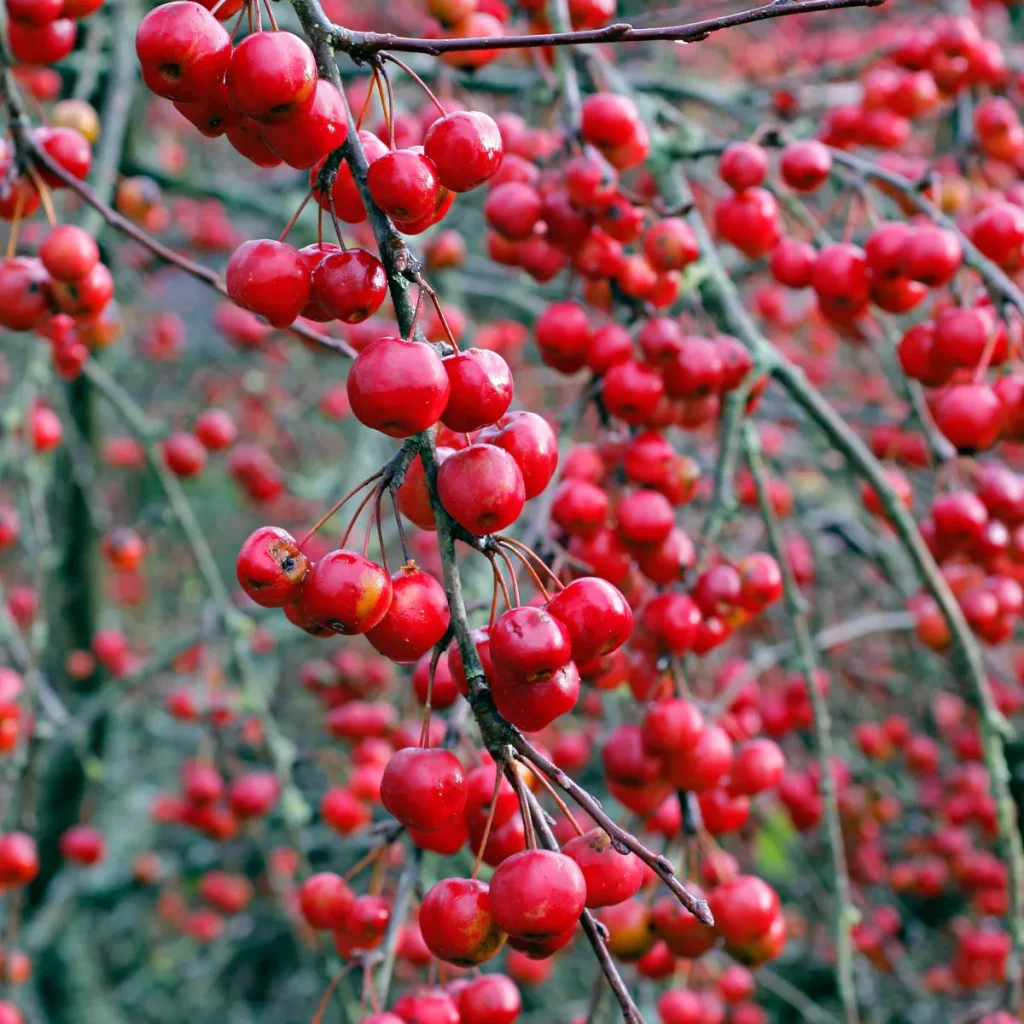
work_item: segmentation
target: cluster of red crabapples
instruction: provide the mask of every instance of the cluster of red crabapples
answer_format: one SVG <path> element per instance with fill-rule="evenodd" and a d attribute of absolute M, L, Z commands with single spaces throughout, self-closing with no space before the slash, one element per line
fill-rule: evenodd
<path fill-rule="evenodd" d="M 5 0 L 5 8 L 8 16 L 7 41 L 12 55 L 20 64 L 34 66 L 54 64 L 68 56 L 74 48 L 77 35 L 78 21 L 91 15 L 101 8 L 104 0 Z"/>
<path fill-rule="evenodd" d="M 0 167 L 0 219 L 13 222 L 7 260 L 0 264 L 0 326 L 12 331 L 36 331 L 50 342 L 54 368 L 65 381 L 77 377 L 91 349 L 108 344 L 117 335 L 116 316 L 112 316 L 114 284 L 110 270 L 102 261 L 97 243 L 86 231 L 72 224 L 56 224 L 49 192 L 67 187 L 66 181 L 28 156 L 29 166 L 21 167 L 14 151 L 4 146 Z M 38 127 L 31 132 L 31 145 L 39 149 L 71 178 L 85 179 L 92 162 L 91 142 L 72 126 Z M 46 206 L 51 228 L 42 236 L 35 255 L 14 255 L 21 223 L 36 212 L 42 204 Z"/>
<path fill-rule="evenodd" d="M 349 167 L 343 161 L 327 191 L 319 190 L 322 163 L 348 138 L 348 109 L 335 85 L 319 77 L 313 53 L 305 41 L 286 31 L 256 31 L 233 46 L 229 33 L 205 6 L 188 0 L 176 0 L 154 9 L 140 24 L 135 43 L 145 82 L 154 93 L 170 100 L 207 137 L 225 135 L 238 151 L 261 167 L 281 163 L 310 171 L 310 183 L 321 206 L 342 221 L 357 223 L 365 219 L 365 209 Z M 339 234 L 338 244 L 319 241 L 298 251 L 280 240 L 264 239 L 245 241 L 231 256 L 224 275 L 227 292 L 239 306 L 262 315 L 275 327 L 286 327 L 300 317 L 319 322 L 359 323 L 376 313 L 386 295 L 387 279 L 381 260 L 364 249 L 345 247 Z M 373 200 L 407 234 L 418 234 L 445 217 L 457 193 L 469 192 L 493 177 L 501 165 L 503 152 L 500 132 L 492 119 L 482 112 L 457 110 L 449 114 L 437 102 L 438 114 L 419 147 L 395 148 L 393 110 L 389 113 L 387 142 L 364 130 L 359 135 L 369 167 L 366 184 Z"/>
<path fill-rule="evenodd" d="M 696 241 L 689 226 L 681 218 L 669 217 L 651 222 L 646 210 L 628 190 L 620 189 L 619 174 L 638 168 L 648 155 L 650 144 L 647 129 L 632 99 L 603 91 L 587 97 L 582 104 L 581 139 L 574 154 L 562 165 L 549 160 L 554 139 L 532 131 L 514 114 L 501 114 L 498 118 L 507 156 L 500 171 L 491 179 L 483 213 L 491 229 L 487 244 L 492 261 L 521 268 L 537 281 L 548 282 L 567 266 L 583 277 L 585 298 L 600 308 L 610 309 L 612 283 L 630 300 L 666 307 L 673 303 L 679 294 L 679 271 L 698 257 Z"/>
<path fill-rule="evenodd" d="M 1024 571 L 1020 568 L 1024 555 L 1024 478 L 1000 462 L 981 463 L 972 487 L 947 490 L 933 497 L 927 518 L 922 521 L 919 528 L 972 629 L 987 645 L 999 645 L 1010 639 L 1024 610 Z M 927 594 L 914 595 L 907 606 L 914 613 L 919 640 L 934 650 L 946 650 L 951 642 L 948 627 L 935 601 Z M 909 509 L 913 504 L 914 494 L 907 476 L 893 466 L 886 471 L 900 499 Z M 876 516 L 886 515 L 873 490 L 864 488 L 864 505 Z"/>

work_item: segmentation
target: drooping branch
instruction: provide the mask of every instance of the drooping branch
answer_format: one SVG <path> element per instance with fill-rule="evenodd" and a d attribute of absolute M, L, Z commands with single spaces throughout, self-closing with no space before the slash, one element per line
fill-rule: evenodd
<path fill-rule="evenodd" d="M 215 271 L 166 246 L 116 211 L 91 187 L 71 174 L 35 142 L 11 72 L 9 58 L 5 47 L 0 41 L 0 88 L 7 111 L 9 127 L 19 161 L 25 166 L 42 168 L 57 178 L 99 215 L 105 223 L 132 240 L 162 261 L 175 267 L 212 288 L 225 298 L 229 298 L 224 282 Z M 321 334 L 296 322 L 286 330 L 306 341 L 333 351 L 347 358 L 354 358 L 356 352 L 344 341 Z"/>
<path fill-rule="evenodd" d="M 603 938 L 600 927 L 589 910 L 584 910 L 580 922 L 586 936 L 596 955 L 603 973 L 618 1001 L 626 1024 L 645 1024 L 645 1020 L 636 1005 L 627 989 Z M 543 846 L 550 850 L 559 850 L 559 844 L 551 830 L 544 812 L 536 797 L 527 787 L 523 787 L 526 794 L 531 819 Z"/>
<path fill-rule="evenodd" d="M 820 773 L 826 828 L 832 864 L 832 875 L 836 890 L 835 933 L 836 953 L 836 981 L 846 1024 L 857 1024 L 859 1018 L 856 1000 L 851 929 L 856 920 L 856 911 L 853 905 L 838 802 L 838 789 L 835 771 L 831 718 L 826 699 L 819 686 L 817 661 L 804 599 L 795 580 L 786 550 L 781 528 L 769 495 L 767 474 L 755 425 L 747 421 L 742 432 L 744 455 L 754 481 L 760 513 L 766 530 L 770 550 L 782 570 L 784 603 L 793 632 L 797 659 L 812 708 L 816 754 Z"/>
<path fill-rule="evenodd" d="M 707 273 L 704 285 L 710 297 L 706 303 L 723 327 L 745 344 L 755 359 L 762 358 L 771 366 L 771 375 L 847 460 L 851 467 L 873 488 L 924 586 L 939 606 L 955 646 L 962 657 L 970 690 L 978 707 L 984 761 L 990 777 L 997 813 L 998 832 L 1009 867 L 1010 912 L 1007 920 L 1013 941 L 1014 962 L 1010 976 L 1017 987 L 1022 981 L 1020 966 L 1024 952 L 1024 845 L 1017 827 L 1017 812 L 1009 787 L 1010 774 L 1002 741 L 1010 728 L 997 706 L 976 638 L 926 543 L 913 516 L 898 497 L 883 467 L 857 433 L 810 383 L 803 372 L 783 356 L 765 339 L 745 308 L 740 295 L 717 255 L 717 250 L 699 210 L 692 205 L 688 184 L 680 168 L 664 156 L 655 159 L 654 170 L 663 197 L 673 208 L 689 208 L 687 218 L 696 235 Z"/>
<path fill-rule="evenodd" d="M 401 36 L 389 33 L 357 32 L 331 24 L 325 19 L 321 24 L 334 48 L 348 52 L 354 59 L 363 60 L 382 50 L 423 53 L 433 55 L 474 50 L 539 48 L 609 43 L 669 41 L 679 43 L 691 43 L 703 40 L 718 31 L 786 16 L 860 7 L 878 7 L 884 0 L 780 0 L 767 5 L 715 18 L 668 26 L 635 28 L 628 23 L 620 22 L 598 29 L 518 35 L 431 39 Z"/>

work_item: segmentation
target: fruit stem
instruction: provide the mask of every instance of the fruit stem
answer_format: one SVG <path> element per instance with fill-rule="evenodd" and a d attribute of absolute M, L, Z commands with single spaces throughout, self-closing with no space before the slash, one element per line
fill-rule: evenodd
<path fill-rule="evenodd" d="M 386 844 L 372 850 L 346 871 L 343 876 L 343 880 L 348 882 L 377 859 L 381 857 L 387 849 L 390 844 Z"/>
<path fill-rule="evenodd" d="M 998 336 L 998 332 L 995 322 L 990 328 L 983 353 L 973 376 L 973 383 L 977 384 L 982 382 L 990 364 Z"/>
<path fill-rule="evenodd" d="M 352 969 L 357 965 L 353 962 L 344 967 L 332 978 L 319 1003 L 312 1019 L 311 1024 L 322 1024 L 323 1018 L 331 998 L 334 992 L 342 980 Z"/>
<path fill-rule="evenodd" d="M 380 85 L 378 81 L 379 77 L 377 68 L 374 66 L 370 83 L 359 114 L 356 123 L 357 130 L 361 129 L 365 117 L 369 109 L 375 89 Z M 386 109 L 383 114 L 386 118 Z"/>
<path fill-rule="evenodd" d="M 564 589 L 564 585 L 557 575 L 536 552 L 521 542 L 506 535 L 497 535 L 495 539 L 500 543 L 506 545 L 515 550 L 528 566 L 527 558 L 532 559 L 536 566 L 544 571 L 559 590 Z M 544 587 L 539 584 L 542 592 L 547 593 Z"/>
<path fill-rule="evenodd" d="M 608 950 L 602 931 L 590 911 L 585 909 L 580 918 L 581 925 L 619 1004 L 625 1024 L 644 1024 L 644 1018 L 636 1006 Z M 547 822 L 544 812 L 535 796 L 527 791 L 527 797 L 531 819 L 535 824 L 545 848 L 554 851 L 559 850 L 559 845 Z"/>
<path fill-rule="evenodd" d="M 313 195 L 313 190 L 310 189 L 296 210 L 280 235 L 278 241 L 283 242 L 292 229 L 303 211 Z"/>
<path fill-rule="evenodd" d="M 520 810 L 524 823 L 526 849 L 533 850 L 537 848 L 537 839 L 531 807 L 525 792 L 525 784 L 514 763 L 506 762 L 504 766 L 505 773 L 515 789 L 519 802 Z"/>
<path fill-rule="evenodd" d="M 47 220 L 51 228 L 56 227 L 58 222 L 53 203 L 51 190 L 47 184 L 42 178 L 36 168 L 30 164 L 27 169 L 40 196 Z"/>
<path fill-rule="evenodd" d="M 383 475 L 384 470 L 382 469 L 370 477 L 358 484 L 341 499 L 324 515 L 315 524 L 297 544 L 300 549 L 308 542 L 343 505 L 362 489 Z"/>
<path fill-rule="evenodd" d="M 475 879 L 479 870 L 483 857 L 484 852 L 491 830 L 503 773 L 504 762 L 496 762 L 495 784 L 483 835 L 477 852 L 470 878 Z"/>
<path fill-rule="evenodd" d="M 342 538 L 339 547 L 344 548 L 347 542 L 349 536 L 359 516 L 368 503 L 372 500 L 374 492 L 371 490 L 361 502 L 353 516 Z"/>
<path fill-rule="evenodd" d="M 17 247 L 17 243 L 21 225 L 24 202 L 24 192 L 22 184 L 16 181 L 16 185 L 18 192 L 16 200 L 16 204 L 6 251 L 6 260 L 9 261 L 13 259 L 15 255 Z"/>
<path fill-rule="evenodd" d="M 401 60 L 390 53 L 381 53 L 382 60 L 388 60 L 395 64 L 407 73 L 421 88 L 439 111 L 442 117 L 447 116 L 447 112 L 439 99 L 416 72 Z"/>
<path fill-rule="evenodd" d="M 264 0 L 264 3 L 268 17 L 274 32 L 279 31 L 279 28 L 269 0 Z"/>
<path fill-rule="evenodd" d="M 525 555 L 515 547 L 508 545 L 508 549 L 519 558 L 531 577 L 535 585 L 546 600 L 550 599 L 550 595 L 540 578 Z M 507 559 L 503 552 L 499 547 L 499 552 Z M 497 543 L 502 544 L 503 542 L 500 538 Z M 518 593 L 517 595 L 517 604 L 518 602 Z"/>
<path fill-rule="evenodd" d="M 515 757 L 528 768 L 545 789 L 568 820 L 578 835 L 583 835 L 584 831 L 565 802 L 559 795 L 550 782 L 539 769 L 517 752 Z"/>
<path fill-rule="evenodd" d="M 489 553 L 488 557 L 491 563 L 495 579 L 495 584 L 500 587 L 506 607 L 506 611 L 511 609 L 512 606 L 508 589 L 500 569 L 494 557 L 493 553 Z"/>
<path fill-rule="evenodd" d="M 419 285 L 421 289 L 425 290 L 430 299 L 447 338 L 455 353 L 459 353 L 459 347 L 446 318 L 436 292 L 418 271 L 413 277 L 414 282 Z"/>
<path fill-rule="evenodd" d="M 439 645 L 434 648 L 428 672 L 428 684 L 419 744 L 420 748 L 427 748 L 429 739 L 429 728 L 432 710 L 432 699 L 436 670 L 443 648 Z"/>
<path fill-rule="evenodd" d="M 372 519 L 376 524 L 382 562 L 385 572 L 389 572 L 387 562 L 384 537 L 383 532 L 381 510 L 381 503 L 383 495 L 383 481 L 375 490 L 376 497 Z"/>
<path fill-rule="evenodd" d="M 403 521 L 397 505 L 396 489 L 393 485 L 389 488 L 391 496 L 393 511 L 404 560 L 409 561 L 411 556 L 409 550 Z"/>
<path fill-rule="evenodd" d="M 393 86 L 389 76 L 382 64 L 378 62 L 377 66 L 379 73 L 377 84 L 380 92 L 382 79 L 387 93 L 387 108 L 386 121 L 388 132 L 388 144 L 391 151 L 395 150 L 395 117 L 396 113 Z M 382 104 L 384 100 L 383 92 L 381 93 Z"/>
<path fill-rule="evenodd" d="M 498 548 L 495 553 L 503 560 L 510 574 L 514 606 L 519 608 L 521 601 L 518 581 L 515 568 L 508 556 L 502 549 Z"/>

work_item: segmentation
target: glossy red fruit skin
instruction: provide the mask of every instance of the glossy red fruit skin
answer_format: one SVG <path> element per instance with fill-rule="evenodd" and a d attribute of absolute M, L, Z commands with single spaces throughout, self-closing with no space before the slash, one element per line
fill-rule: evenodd
<path fill-rule="evenodd" d="M 563 934 L 574 926 L 586 904 L 586 882 L 578 864 L 565 854 L 543 850 L 526 850 L 503 861 L 495 871 L 490 884 L 491 910 L 497 924 L 511 936 L 522 939 L 543 941 Z"/>
<path fill-rule="evenodd" d="M 444 589 L 434 577 L 410 564 L 392 576 L 393 598 L 388 611 L 380 623 L 367 631 L 367 639 L 377 651 L 399 664 L 412 664 L 434 646 L 446 632 L 450 619 L 450 612 Z"/>
<path fill-rule="evenodd" d="M 320 815 L 329 826 L 341 835 L 346 836 L 368 824 L 371 819 L 371 812 L 350 790 L 340 787 L 332 787 L 325 792 L 320 803 Z"/>
<path fill-rule="evenodd" d="M 709 904 L 715 919 L 715 929 L 732 946 L 741 946 L 761 937 L 779 912 L 780 906 L 778 895 L 768 884 L 756 876 L 741 875 L 716 887 L 709 897 Z"/>
<path fill-rule="evenodd" d="M 715 205 L 714 220 L 717 232 L 750 259 L 756 259 L 768 253 L 777 242 L 781 234 L 778 206 L 772 194 L 761 188 L 751 188 L 724 198 Z"/>
<path fill-rule="evenodd" d="M 169 469 L 177 476 L 187 478 L 197 476 L 206 466 L 206 451 L 192 433 L 178 432 L 167 437 L 163 444 L 163 458 Z"/>
<path fill-rule="evenodd" d="M 436 530 L 436 519 L 430 498 L 430 494 L 422 461 L 417 456 L 408 468 L 405 479 L 398 491 L 398 506 L 403 515 L 423 530 Z M 439 446 L 435 450 L 435 459 L 439 466 L 455 449 Z"/>
<path fill-rule="evenodd" d="M 512 979 L 502 974 L 490 974 L 470 980 L 461 990 L 458 997 L 461 1024 L 513 1024 L 520 1012 L 522 1003 L 519 989 Z"/>
<path fill-rule="evenodd" d="M 404 825 L 422 831 L 431 831 L 446 827 L 464 811 L 467 797 L 467 785 L 461 762 L 451 751 L 441 748 L 429 749 L 406 747 L 396 752 L 387 763 L 381 782 L 381 799 L 385 808 Z"/>
<path fill-rule="evenodd" d="M 370 343 L 357 357 L 350 370 L 347 382 L 347 391 L 353 413 L 360 422 L 392 437 L 405 438 L 433 426 L 443 414 L 450 395 L 450 383 L 442 361 L 433 348 L 426 344 L 394 337 L 385 337 Z"/>
<path fill-rule="evenodd" d="M 546 680 L 572 659 L 572 649 L 568 630 L 558 619 L 542 609 L 531 605 L 508 610 L 495 621 L 490 630 L 491 655 L 499 672 L 512 682 L 531 683 Z"/>
<path fill-rule="evenodd" d="M 96 829 L 87 825 L 78 825 L 70 828 L 61 835 L 59 841 L 59 851 L 64 859 L 85 866 L 91 866 L 103 860 L 106 853 L 106 842 L 102 834 Z"/>
<path fill-rule="evenodd" d="M 519 682 L 511 679 L 496 669 L 491 680 L 491 689 L 495 704 L 501 714 L 519 728 L 528 732 L 535 732 L 545 728 L 562 715 L 571 711 L 578 701 L 580 690 L 580 676 L 574 662 L 569 662 L 546 679 L 533 682 Z"/>
<path fill-rule="evenodd" d="M 811 283 L 813 269 L 817 252 L 810 243 L 790 238 L 782 238 L 772 250 L 769 262 L 769 268 L 774 278 L 787 287 L 796 289 L 808 287 Z"/>
<path fill-rule="evenodd" d="M 720 726 L 712 724 L 704 729 L 695 745 L 686 750 L 677 750 L 667 759 L 666 774 L 675 788 L 699 792 L 713 788 L 719 784 L 729 771 L 733 756 L 732 744 L 728 736 Z"/>
<path fill-rule="evenodd" d="M 332 872 L 322 872 L 309 876 L 298 889 L 299 906 L 303 917 L 310 926 L 317 929 L 331 929 L 339 926 L 344 920 L 355 899 L 354 893 L 340 876 Z"/>
<path fill-rule="evenodd" d="M 59 165 L 69 174 L 78 179 L 83 179 L 88 175 L 92 161 L 92 147 L 88 140 L 74 128 L 41 126 L 34 131 L 33 136 L 36 143 Z M 63 179 L 47 169 L 40 168 L 42 179 L 53 188 L 58 189 L 67 187 Z"/>
<path fill-rule="evenodd" d="M 455 111 L 435 121 L 424 136 L 424 153 L 435 164 L 440 182 L 445 188 L 457 193 L 470 191 L 482 185 L 496 174 L 501 165 L 504 149 L 498 126 L 489 115 L 479 111 Z"/>
<path fill-rule="evenodd" d="M 143 81 L 152 92 L 167 99 L 186 102 L 195 102 L 212 93 L 227 71 L 232 52 L 231 39 L 226 29 L 202 5 L 186 0 L 176 0 L 154 9 L 142 19 L 136 34 L 136 52 L 140 62 Z"/>
<path fill-rule="evenodd" d="M 491 190 L 484 204 L 484 213 L 488 223 L 492 227 L 504 238 L 514 241 L 524 240 L 530 237 L 541 216 L 542 199 L 537 190 L 530 185 L 520 181 L 508 181 L 497 185 Z"/>
<path fill-rule="evenodd" d="M 104 308 L 113 296 L 114 288 L 113 278 L 108 268 L 102 263 L 97 263 L 85 277 L 73 282 L 54 281 L 51 285 L 53 296 L 61 310 L 69 314 L 78 320 L 87 320 L 98 315 Z"/>
<path fill-rule="evenodd" d="M 485 681 L 490 682 L 494 679 L 493 665 L 490 656 L 489 626 L 472 630 L 471 635 L 483 670 Z M 461 651 L 457 644 L 453 644 L 449 649 L 449 666 L 453 679 L 461 694 L 468 696 L 470 692 L 469 686 Z"/>
<path fill-rule="evenodd" d="M 302 582 L 309 568 L 308 559 L 298 548 L 296 540 L 286 530 L 273 526 L 265 526 L 254 531 L 243 544 L 236 559 L 236 574 L 239 584 L 249 597 L 262 607 L 282 607 L 300 599 Z"/>
<path fill-rule="evenodd" d="M 626 599 L 616 587 L 604 580 L 591 576 L 575 580 L 553 596 L 546 605 L 548 612 L 565 625 L 571 641 L 573 658 L 578 662 L 585 662 L 608 654 L 618 649 L 631 635 L 634 616 Z"/>
<path fill-rule="evenodd" d="M 517 519 L 525 503 L 525 489 L 522 475 L 513 457 L 504 450 L 490 444 L 476 444 L 455 452 L 438 468 L 437 491 L 442 504 L 455 521 L 475 535 L 481 536 L 503 530 Z"/>
<path fill-rule="evenodd" d="M 735 142 L 729 144 L 721 155 L 719 162 L 719 175 L 727 185 L 737 191 L 759 186 L 763 183 L 768 169 L 768 160 L 766 151 L 758 145 L 748 142 Z"/>
<path fill-rule="evenodd" d="M 467 433 L 496 422 L 505 414 L 513 398 L 514 386 L 511 372 L 506 361 L 500 354 L 487 349 L 469 348 L 443 359 L 443 364 L 450 383 L 450 395 L 441 421 L 448 428 L 459 433 Z"/>
<path fill-rule="evenodd" d="M 208 450 L 222 450 L 231 446 L 237 438 L 237 428 L 230 414 L 224 410 L 214 408 L 205 410 L 197 419 L 194 428 L 195 435 Z"/>
<path fill-rule="evenodd" d="M 996 442 L 1002 429 L 1004 416 L 1002 406 L 994 390 L 987 384 L 980 383 L 950 386 L 936 396 L 933 411 L 937 426 L 955 447 L 963 453 L 986 449 Z"/>
<path fill-rule="evenodd" d="M 421 153 L 410 150 L 391 150 L 372 163 L 367 171 L 367 186 L 374 201 L 390 216 L 400 221 L 414 221 L 426 215 L 435 208 L 440 185 L 433 161 Z"/>
<path fill-rule="evenodd" d="M 39 248 L 39 259 L 52 277 L 57 280 L 66 281 L 74 281 L 85 277 L 99 261 L 99 249 L 93 238 L 76 226 L 67 224 L 58 226 L 50 231 Z"/>
<path fill-rule="evenodd" d="M 11 832 L 0 836 L 0 884 L 13 887 L 26 885 L 34 879 L 39 869 L 39 861 L 35 839 L 23 832 Z"/>
<path fill-rule="evenodd" d="M 176 109 L 204 136 L 210 138 L 218 138 L 239 125 L 242 118 L 236 108 L 225 83 L 221 82 L 208 94 L 201 99 L 191 103 L 175 102 Z"/>
<path fill-rule="evenodd" d="M 273 123 L 286 120 L 312 100 L 317 79 L 316 63 L 312 51 L 304 41 L 290 32 L 256 32 L 244 38 L 233 51 L 226 73 L 226 83 L 240 113 L 262 123 Z"/>
<path fill-rule="evenodd" d="M 40 25 L 32 25 L 12 20 L 8 26 L 8 42 L 12 54 L 19 63 L 41 65 L 52 64 L 64 59 L 73 50 L 77 32 L 77 25 L 73 20 L 62 18 Z"/>
<path fill-rule="evenodd" d="M 266 125 L 262 134 L 268 146 L 289 166 L 298 169 L 310 168 L 329 153 L 342 145 L 347 137 L 348 125 L 344 101 L 335 86 L 326 80 L 319 79 L 314 86 L 313 100 L 282 121 Z"/>
<path fill-rule="evenodd" d="M 296 250 L 286 244 L 270 239 L 247 240 L 235 250 L 228 262 L 225 272 L 225 285 L 229 295 L 237 305 L 263 316 L 274 326 L 280 328 L 287 327 L 297 318 L 309 300 L 311 283 L 309 270 Z"/>
<path fill-rule="evenodd" d="M 6 0 L 5 6 L 10 19 L 14 21 L 24 22 L 31 25 L 46 25 L 61 16 L 64 4 L 62 0 Z"/>
<path fill-rule="evenodd" d="M 6 1000 L 0 1000 L 0 1024 L 25 1024 L 25 1019 L 22 1013 L 13 1003 Z"/>
<path fill-rule="evenodd" d="M 448 662 L 448 653 L 444 651 L 439 658 L 434 673 L 433 686 L 430 690 L 430 671 L 431 653 L 424 654 L 416 664 L 412 675 L 413 689 L 419 703 L 426 705 L 429 690 L 431 707 L 437 710 L 445 710 L 456 702 L 459 696 L 458 687 L 452 677 Z"/>
<path fill-rule="evenodd" d="M 643 743 L 646 750 L 662 755 L 667 755 L 692 748 L 699 740 L 705 728 L 704 718 L 699 708 L 691 702 L 681 698 L 667 697 L 649 704 L 643 723 Z"/>
<path fill-rule="evenodd" d="M 311 569 L 303 583 L 302 604 L 306 617 L 316 625 L 344 635 L 354 635 L 365 632 L 384 619 L 392 599 L 392 584 L 389 576 L 381 567 L 354 552 L 343 550 L 335 550 L 326 555 Z"/>
<path fill-rule="evenodd" d="M 584 877 L 587 892 L 586 905 L 590 909 L 619 904 L 635 895 L 639 890 L 644 878 L 644 865 L 633 853 L 621 854 L 616 850 L 606 832 L 600 828 L 595 828 L 569 841 L 561 850 L 576 862 Z"/>
<path fill-rule="evenodd" d="M 799 140 L 786 146 L 781 154 L 779 167 L 781 176 L 788 186 L 797 191 L 806 193 L 814 191 L 823 184 L 831 170 L 832 158 L 827 146 L 816 140 Z"/>
<path fill-rule="evenodd" d="M 554 431 L 547 420 L 535 413 L 524 411 L 514 411 L 504 415 L 491 427 L 483 429 L 477 437 L 477 442 L 491 444 L 505 450 L 512 456 L 520 470 L 523 478 L 525 496 L 528 500 L 542 493 L 554 475 L 558 462 L 558 442 Z"/>
<path fill-rule="evenodd" d="M 347 223 L 360 223 L 366 220 L 366 211 L 347 162 L 343 161 L 340 166 L 331 193 L 336 213 L 341 220 Z M 387 146 L 374 134 L 365 130 L 359 130 L 358 136 L 368 163 L 371 164 L 387 152 Z M 322 194 L 316 189 L 319 167 L 315 166 L 310 170 L 310 186 L 314 188 L 314 193 L 323 209 L 329 210 L 330 204 L 327 196 Z"/>
<path fill-rule="evenodd" d="M 459 1024 L 458 1010 L 454 998 L 444 989 L 420 989 L 405 992 L 394 1004 L 393 1008 L 397 1016 L 407 1024 Z M 390 1024 L 390 1022 L 381 1022 L 381 1024 Z"/>
<path fill-rule="evenodd" d="M 581 131 L 583 138 L 606 153 L 630 143 L 640 122 L 640 116 L 635 104 L 627 97 L 610 93 L 597 93 L 587 97 L 583 103 L 581 115 Z"/>
<path fill-rule="evenodd" d="M 272 809 L 280 794 L 280 785 L 275 774 L 268 771 L 252 771 L 234 778 L 228 789 L 228 803 L 233 813 L 240 818 L 247 819 L 262 817 Z"/>
<path fill-rule="evenodd" d="M 785 770 L 785 757 L 780 747 L 772 740 L 762 736 L 751 740 L 741 746 L 736 753 L 730 775 L 729 792 L 752 795 L 777 786 L 782 780 Z"/>
<path fill-rule="evenodd" d="M 41 324 L 51 311 L 51 280 L 40 261 L 30 257 L 17 257 L 0 265 L 0 324 L 10 330 L 19 331 L 33 330 Z"/>
<path fill-rule="evenodd" d="M 319 261 L 312 273 L 312 296 L 328 314 L 346 323 L 355 324 L 366 320 L 380 308 L 387 291 L 387 277 L 382 262 L 363 248 L 353 248 L 340 252 L 332 252 Z"/>
<path fill-rule="evenodd" d="M 949 282 L 962 264 L 962 248 L 956 235 L 934 224 L 920 224 L 912 227 L 903 245 L 902 271 L 905 276 L 933 288 L 938 288 Z"/>
<path fill-rule="evenodd" d="M 419 922 L 425 943 L 436 958 L 463 967 L 473 967 L 494 957 L 505 943 L 507 936 L 494 921 L 490 906 L 489 885 L 477 879 L 447 878 L 435 884 L 425 896 L 419 912 Z"/>
<path fill-rule="evenodd" d="M 681 218 L 672 217 L 656 221 L 645 234 L 643 240 L 643 250 L 652 267 L 661 272 L 682 269 L 699 258 L 699 247 L 692 229 L 686 221 Z"/>

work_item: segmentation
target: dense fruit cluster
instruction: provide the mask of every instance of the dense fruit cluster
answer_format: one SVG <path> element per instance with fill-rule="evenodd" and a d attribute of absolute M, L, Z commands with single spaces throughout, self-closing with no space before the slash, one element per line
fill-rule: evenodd
<path fill-rule="evenodd" d="M 361 1024 L 477 1024 L 600 1019 L 611 987 L 624 1017 L 673 1024 L 764 1024 L 819 1003 L 838 1020 L 880 1015 L 1019 1024 L 1022 862 L 1017 828 L 1020 752 L 1009 739 L 1024 715 L 1024 467 L 1022 95 L 1012 11 L 979 2 L 969 13 L 901 12 L 842 31 L 794 17 L 772 36 L 681 48 L 703 78 L 679 86 L 643 42 L 617 68 L 619 26 L 575 49 L 501 37 L 607 27 L 617 12 L 607 0 L 433 0 L 363 34 L 340 1 L 173 0 L 146 7 L 134 39 L 148 106 L 111 185 L 91 165 L 100 127 L 80 85 L 110 32 L 76 51 L 75 21 L 100 7 L 94 0 L 6 0 L 10 138 L 0 153 L 0 218 L 11 227 L 0 275 L 0 326 L 23 334 L 0 362 L 0 389 L 22 373 L 0 424 L 0 642 L 12 665 L 0 668 L 0 890 L 8 916 L 0 958 L 0 1024 L 32 1024 L 29 947 L 62 905 L 74 946 L 88 920 L 126 1017 L 158 1019 L 159 1002 L 133 1004 L 124 948 L 153 950 L 154 985 L 192 944 L 215 946 L 183 967 L 221 980 L 219 952 L 232 944 L 288 1012 L 314 992 L 313 1024 L 327 1020 L 334 991 Z M 156 272 L 159 259 L 213 287 L 213 333 L 184 318 L 194 297 Z M 235 980 L 201 988 L 209 1013 L 234 1013 Z M 92 237 L 82 205 L 130 238 Z M 44 127 L 19 112 L 21 93 L 40 102 Z M 313 951 L 346 964 L 330 986 Z M 146 828 L 124 826 L 138 802 L 149 807 Z M 111 892 L 120 902 L 113 942 L 105 917 Z M 331 519 L 351 501 L 349 523 L 334 536 Z M 220 573 L 235 551 L 236 589 Z M 285 962 L 291 988 L 268 979 Z"/>

